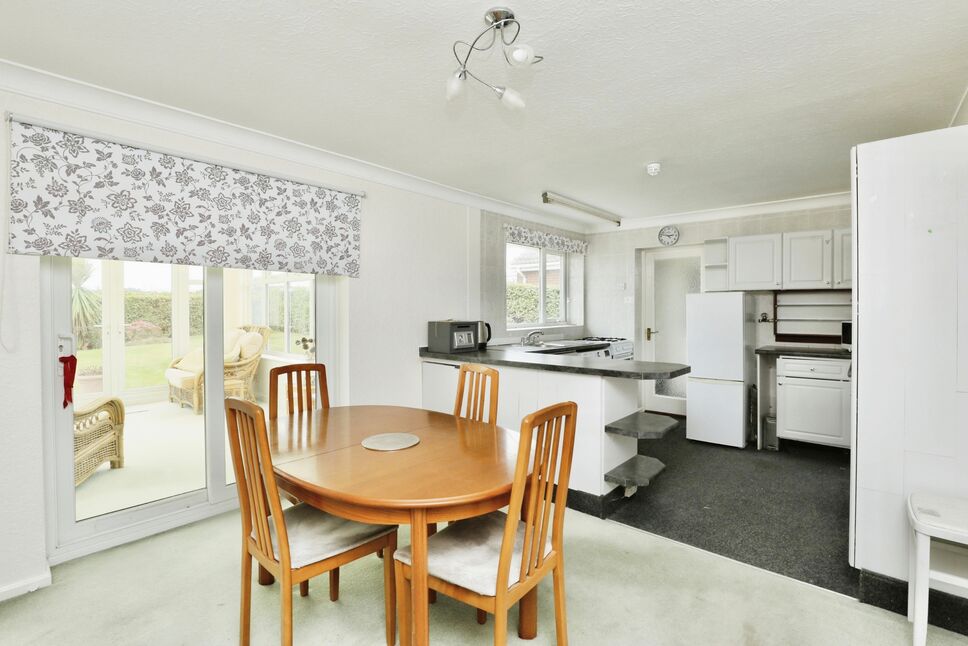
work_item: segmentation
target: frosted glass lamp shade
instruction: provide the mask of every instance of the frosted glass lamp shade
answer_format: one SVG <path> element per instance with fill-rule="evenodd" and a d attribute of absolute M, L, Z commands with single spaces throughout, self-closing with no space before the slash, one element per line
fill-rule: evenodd
<path fill-rule="evenodd" d="M 499 88 L 499 94 L 501 102 L 504 106 L 510 109 L 523 109 L 525 106 L 525 102 L 522 96 L 516 91 L 511 88 Z"/>
<path fill-rule="evenodd" d="M 507 51 L 507 61 L 513 66 L 526 66 L 533 63 L 535 57 L 533 48 L 525 44 L 516 44 L 509 47 Z"/>
<path fill-rule="evenodd" d="M 448 78 L 446 86 L 446 98 L 448 101 L 452 100 L 461 94 L 463 90 L 465 80 L 463 74 L 459 71 Z"/>

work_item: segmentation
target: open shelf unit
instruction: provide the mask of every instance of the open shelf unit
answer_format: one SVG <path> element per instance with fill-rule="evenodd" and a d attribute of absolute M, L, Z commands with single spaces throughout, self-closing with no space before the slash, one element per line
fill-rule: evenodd
<path fill-rule="evenodd" d="M 728 238 L 716 238 L 704 241 L 703 258 L 704 291 L 724 291 L 728 289 Z"/>

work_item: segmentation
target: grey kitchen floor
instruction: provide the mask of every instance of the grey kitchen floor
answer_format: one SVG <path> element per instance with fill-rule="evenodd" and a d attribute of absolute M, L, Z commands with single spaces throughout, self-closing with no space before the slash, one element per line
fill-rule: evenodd
<path fill-rule="evenodd" d="M 848 450 L 796 442 L 783 441 L 779 452 L 740 449 L 687 440 L 685 420 L 662 440 L 639 441 L 639 453 L 660 459 L 667 467 L 651 484 L 620 504 L 609 519 L 746 563 L 857 598 L 859 572 L 848 565 L 849 471 L 851 458 Z"/>

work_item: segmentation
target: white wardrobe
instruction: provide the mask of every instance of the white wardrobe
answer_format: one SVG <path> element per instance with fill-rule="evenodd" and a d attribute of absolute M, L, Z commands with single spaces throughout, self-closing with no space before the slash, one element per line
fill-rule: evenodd
<path fill-rule="evenodd" d="M 855 148 L 854 224 L 854 344 L 855 422 L 852 517 L 854 567 L 907 581 L 909 530 L 904 501 L 913 490 L 968 497 L 968 125 L 861 145 Z M 968 553 L 953 556 L 959 567 L 968 565 Z"/>

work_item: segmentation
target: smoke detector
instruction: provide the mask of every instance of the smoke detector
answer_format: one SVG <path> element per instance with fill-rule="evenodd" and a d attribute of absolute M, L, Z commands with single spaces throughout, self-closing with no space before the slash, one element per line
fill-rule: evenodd
<path fill-rule="evenodd" d="M 661 170 L 661 163 L 657 162 L 653 162 L 648 164 L 647 164 L 646 168 L 648 175 L 654 177 L 660 174 Z"/>

